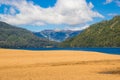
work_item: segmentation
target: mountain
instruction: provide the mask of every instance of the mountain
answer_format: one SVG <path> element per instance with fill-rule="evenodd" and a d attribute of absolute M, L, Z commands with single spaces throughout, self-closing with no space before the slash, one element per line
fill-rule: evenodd
<path fill-rule="evenodd" d="M 60 31 L 56 30 L 44 30 L 40 32 L 34 32 L 33 34 L 41 38 L 47 39 L 52 41 L 61 42 L 67 39 L 67 38 L 71 38 L 81 33 L 83 31 L 79 31 L 65 30 L 58 30 Z"/>
<path fill-rule="evenodd" d="M 112 19 L 107 21 L 103 21 L 92 25 L 88 28 L 82 32 L 82 33 L 75 37 L 70 39 L 68 39 L 59 45 L 62 47 L 120 47 L 120 16 L 116 16 Z"/>
<path fill-rule="evenodd" d="M 0 22 L 0 48 L 37 48 L 42 47 L 53 46 L 54 44 L 54 42 L 49 41 L 38 37 L 36 36 L 31 32 L 25 29 L 19 28 L 8 24 L 4 22 Z"/>

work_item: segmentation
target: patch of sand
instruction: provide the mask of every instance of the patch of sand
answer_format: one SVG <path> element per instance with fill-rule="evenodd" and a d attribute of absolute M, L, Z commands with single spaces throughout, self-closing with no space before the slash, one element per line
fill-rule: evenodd
<path fill-rule="evenodd" d="M 120 80 L 120 55 L 113 55 L 100 53 L 94 52 L 76 51 L 35 51 L 19 50 L 1 49 L 0 50 L 0 80 Z"/>

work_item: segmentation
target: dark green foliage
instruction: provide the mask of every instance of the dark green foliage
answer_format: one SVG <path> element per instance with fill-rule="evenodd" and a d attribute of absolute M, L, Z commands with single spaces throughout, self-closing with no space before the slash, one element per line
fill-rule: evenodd
<path fill-rule="evenodd" d="M 99 23 L 95 24 L 92 25 L 83 32 L 77 36 L 71 39 L 69 39 L 60 44 L 61 47 L 120 47 L 120 16 L 117 16 L 112 19 L 113 20 L 107 21 L 103 21 Z"/>
<path fill-rule="evenodd" d="M 6 23 L 2 22 L 0 22 L 0 47 L 3 48 L 37 48 L 42 47 L 53 46 L 54 42 L 51 42 L 47 40 L 36 37 L 38 36 L 33 35 L 33 33 L 25 29 L 20 28 L 12 26 Z"/>

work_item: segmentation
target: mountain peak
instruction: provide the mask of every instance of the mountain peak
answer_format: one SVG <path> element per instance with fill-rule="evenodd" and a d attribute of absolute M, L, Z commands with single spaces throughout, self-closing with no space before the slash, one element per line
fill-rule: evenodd
<path fill-rule="evenodd" d="M 67 39 L 68 38 L 74 37 L 75 36 L 81 33 L 83 31 L 78 31 L 64 30 L 42 30 L 44 31 L 34 33 L 35 35 L 41 38 L 45 38 L 51 40 L 52 41 L 61 42 Z"/>

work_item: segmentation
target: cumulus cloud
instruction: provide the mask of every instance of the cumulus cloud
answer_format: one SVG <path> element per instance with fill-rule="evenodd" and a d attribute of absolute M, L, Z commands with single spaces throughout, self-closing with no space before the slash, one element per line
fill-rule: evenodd
<path fill-rule="evenodd" d="M 9 12 L 10 12 L 11 15 L 15 15 L 16 14 L 16 10 L 15 9 L 11 7 Z"/>
<path fill-rule="evenodd" d="M 57 2 L 54 7 L 44 8 L 43 8 L 31 1 L 21 0 L 0 0 L 0 5 L 9 5 L 11 7 L 9 11 L 9 14 L 0 14 L 1 20 L 7 22 L 11 24 L 18 25 L 39 25 L 37 26 L 48 24 L 65 24 L 70 25 L 83 24 L 87 22 L 91 21 L 96 17 L 103 18 L 103 16 L 99 13 L 98 12 L 93 10 L 94 6 L 91 2 L 89 3 L 86 2 L 86 0 L 57 0 Z"/>

